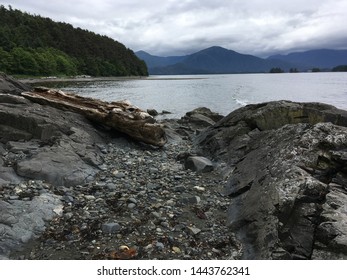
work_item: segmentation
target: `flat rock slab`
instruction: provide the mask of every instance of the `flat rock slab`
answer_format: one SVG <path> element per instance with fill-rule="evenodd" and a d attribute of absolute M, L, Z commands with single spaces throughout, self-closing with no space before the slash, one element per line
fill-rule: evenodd
<path fill-rule="evenodd" d="M 32 201 L 11 200 L 11 203 L 0 200 L 0 259 L 7 259 L 12 250 L 20 250 L 24 244 L 33 239 L 38 237 L 45 229 L 45 223 L 61 212 L 62 204 L 59 196 L 52 194 L 46 193 L 33 198 Z"/>

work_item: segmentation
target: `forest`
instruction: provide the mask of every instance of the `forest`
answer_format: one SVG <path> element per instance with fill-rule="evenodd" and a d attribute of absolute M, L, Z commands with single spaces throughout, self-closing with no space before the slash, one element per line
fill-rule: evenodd
<path fill-rule="evenodd" d="M 134 52 L 120 43 L 106 36 L 96 34 L 92 32 L 78 28 L 74 28 L 71 24 L 58 22 L 52 20 L 38 15 L 32 15 L 22 11 L 1 5 L 0 8 L 0 71 L 9 74 L 15 75 L 48 76 L 56 75 L 63 76 L 83 75 L 100 76 L 148 76 L 148 71 L 145 62 L 137 57 Z"/>

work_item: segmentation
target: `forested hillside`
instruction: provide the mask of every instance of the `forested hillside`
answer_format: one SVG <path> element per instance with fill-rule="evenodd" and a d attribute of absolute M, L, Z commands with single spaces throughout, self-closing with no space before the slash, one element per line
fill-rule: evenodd
<path fill-rule="evenodd" d="M 85 74 L 95 76 L 118 76 L 141 75 L 148 75 L 147 68 L 145 62 L 137 58 L 132 50 L 128 49 L 122 44 L 108 37 L 99 35 L 89 31 L 76 28 L 69 24 L 65 23 L 57 23 L 48 18 L 30 14 L 11 8 L 5 8 L 2 4 L 0 7 L 0 71 L 10 74 L 37 75 L 72 75 Z"/>

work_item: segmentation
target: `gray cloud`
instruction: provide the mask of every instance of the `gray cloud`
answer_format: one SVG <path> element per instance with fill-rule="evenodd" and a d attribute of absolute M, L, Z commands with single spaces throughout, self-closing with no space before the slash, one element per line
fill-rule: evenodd
<path fill-rule="evenodd" d="M 275 53 L 285 53 L 291 51 L 318 48 L 347 48 L 347 0 L 327 0 L 323 1 L 309 0 L 293 0 L 289 1 L 277 0 L 215 0 L 211 1 L 205 0 L 158 1 L 154 0 L 143 1 L 137 0 L 120 1 L 104 0 L 93 1 L 89 0 L 62 1 L 22 0 L 10 1 L 3 1 L 3 5 L 8 5 L 31 13 L 49 17 L 57 21 L 62 21 L 70 23 L 76 26 L 109 36 L 121 42 L 130 48 L 136 51 L 141 49 L 157 55 L 178 55 L 185 54 L 214 45 L 218 45 L 241 52 L 264 56 Z"/>

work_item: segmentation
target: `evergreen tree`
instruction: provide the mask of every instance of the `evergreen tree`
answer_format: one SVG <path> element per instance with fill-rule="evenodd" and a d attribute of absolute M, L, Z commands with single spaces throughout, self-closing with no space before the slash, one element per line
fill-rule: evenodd
<path fill-rule="evenodd" d="M 66 75 L 87 74 L 95 76 L 111 76 L 140 75 L 147 76 L 148 72 L 145 62 L 137 58 L 133 51 L 127 48 L 122 44 L 106 36 L 102 36 L 80 28 L 75 28 L 71 25 L 66 23 L 57 23 L 48 18 L 44 18 L 40 16 L 34 16 L 9 7 L 8 9 L 0 4 L 0 70 L 12 74 L 45 75 Z"/>

